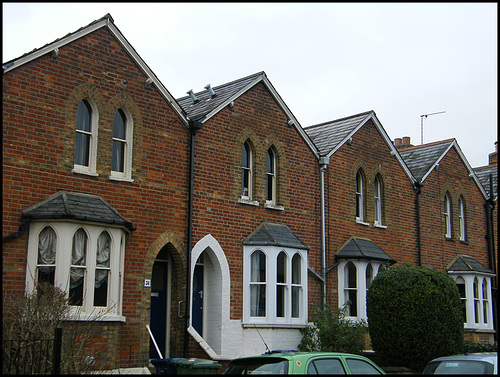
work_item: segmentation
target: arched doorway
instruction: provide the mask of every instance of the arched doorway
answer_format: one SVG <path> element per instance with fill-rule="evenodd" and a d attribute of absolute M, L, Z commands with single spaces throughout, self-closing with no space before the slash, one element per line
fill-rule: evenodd
<path fill-rule="evenodd" d="M 153 265 L 151 283 L 150 329 L 163 358 L 169 357 L 170 352 L 169 346 L 170 330 L 171 287 L 172 265 L 172 257 L 168 249 L 167 245 L 161 249 L 156 258 Z M 150 338 L 149 354 L 149 358 L 154 359 L 160 357 L 152 340 Z"/>

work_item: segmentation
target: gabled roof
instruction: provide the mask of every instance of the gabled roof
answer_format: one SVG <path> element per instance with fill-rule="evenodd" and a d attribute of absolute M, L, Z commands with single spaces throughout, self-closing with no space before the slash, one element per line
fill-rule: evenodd
<path fill-rule="evenodd" d="M 185 113 L 166 88 L 159 80 L 153 72 L 142 59 L 114 24 L 114 21 L 110 14 L 106 14 L 105 16 L 76 31 L 34 50 L 19 57 L 3 64 L 3 73 L 5 74 L 35 59 L 59 49 L 72 42 L 101 28 L 106 27 L 118 41 L 144 73 L 147 77 L 145 81 L 150 78 L 161 94 L 171 105 L 187 126 L 188 122 Z"/>
<path fill-rule="evenodd" d="M 212 88 L 216 96 L 212 98 L 208 90 L 194 93 L 198 100 L 195 104 L 189 95 L 176 99 L 179 104 L 186 113 L 190 119 L 204 123 L 206 122 L 216 114 L 237 99 L 246 92 L 259 83 L 263 83 L 273 97 L 280 106 L 287 116 L 289 120 L 289 124 L 293 125 L 316 157 L 318 157 L 318 150 L 293 114 L 284 102 L 267 77 L 264 71 L 226 83 Z"/>
<path fill-rule="evenodd" d="M 488 268 L 484 266 L 471 256 L 463 255 L 459 255 L 454 259 L 446 269 L 447 272 L 458 273 L 477 273 L 477 272 L 481 273 L 490 274 L 494 275 L 493 271 Z"/>
<path fill-rule="evenodd" d="M 399 153 L 408 167 L 411 171 L 413 175 L 419 182 L 423 183 L 428 176 L 452 148 L 455 149 L 469 172 L 469 176 L 475 180 L 484 197 L 487 198 L 486 191 L 462 152 L 455 139 L 442 140 L 444 141 L 435 142 L 418 146 L 413 146 L 403 150 L 400 150 Z"/>
<path fill-rule="evenodd" d="M 376 260 L 389 262 L 391 265 L 397 262 L 393 259 L 378 246 L 374 242 L 367 238 L 353 236 L 338 250 L 340 251 L 336 254 L 336 258 L 341 259 L 357 259 Z"/>
<path fill-rule="evenodd" d="M 243 245 L 270 246 L 278 246 L 309 250 L 311 248 L 306 245 L 292 232 L 288 226 L 281 224 L 277 224 L 266 222 L 262 222 L 252 233 L 243 240 Z"/>
<path fill-rule="evenodd" d="M 495 166 L 486 166 L 482 167 L 474 168 L 474 172 L 483 186 L 488 196 L 493 198 L 496 201 L 498 197 L 498 182 L 497 184 L 498 176 L 498 166 L 494 165 Z M 490 174 L 492 177 L 493 195 L 491 194 L 490 185 Z"/>
<path fill-rule="evenodd" d="M 385 141 L 392 155 L 394 155 L 412 182 L 413 183 L 415 179 L 398 152 L 376 116 L 375 112 L 373 110 L 335 120 L 307 127 L 305 130 L 319 150 L 320 156 L 325 156 L 329 158 L 341 147 L 362 127 L 371 120 Z"/>
<path fill-rule="evenodd" d="M 97 223 L 112 224 L 125 227 L 131 231 L 136 229 L 134 225 L 122 216 L 110 205 L 101 197 L 94 195 L 73 192 L 61 191 L 52 195 L 48 198 L 22 211 L 22 216 L 23 220 L 67 219 L 71 220 L 87 221 Z"/>

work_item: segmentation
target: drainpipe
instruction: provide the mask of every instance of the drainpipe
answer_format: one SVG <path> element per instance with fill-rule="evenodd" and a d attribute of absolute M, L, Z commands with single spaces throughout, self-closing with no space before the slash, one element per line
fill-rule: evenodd
<path fill-rule="evenodd" d="M 421 237 L 420 214 L 420 199 L 421 189 L 423 186 L 422 182 L 416 181 L 414 184 L 414 188 L 416 196 L 415 197 L 416 218 L 417 238 L 417 266 L 421 266 Z"/>
<path fill-rule="evenodd" d="M 486 222 L 487 232 L 486 236 L 488 252 L 489 262 L 489 267 L 496 276 L 495 252 L 494 241 L 493 215 L 493 211 L 495 206 L 493 190 L 492 174 L 489 175 L 490 192 L 490 196 L 486 202 L 484 206 L 486 211 Z M 495 331 L 494 334 L 494 340 L 497 341 L 497 333 L 496 329 L 497 325 L 497 292 L 496 279 L 492 278 L 492 302 Z"/>
<path fill-rule="evenodd" d="M 320 185 L 321 195 L 320 193 L 321 201 L 321 242 L 322 268 L 321 268 L 323 280 L 322 283 L 322 309 L 326 309 L 327 299 L 326 284 L 327 286 L 326 277 L 326 246 L 325 223 L 325 171 L 329 162 L 329 157 L 324 156 L 319 159 L 320 167 Z"/>
<path fill-rule="evenodd" d="M 14 232 L 4 237 L 3 236 L 2 243 L 4 243 L 8 241 L 19 237 L 24 235 L 28 228 L 31 220 L 27 219 L 23 221 L 23 222 L 19 227 L 19 228 L 17 232 Z"/>
<path fill-rule="evenodd" d="M 191 299 L 190 295 L 191 283 L 191 263 L 192 241 L 193 219 L 193 197 L 194 175 L 195 135 L 202 127 L 202 123 L 197 121 L 189 121 L 190 141 L 190 164 L 189 179 L 188 183 L 189 187 L 188 208 L 188 233 L 187 238 L 186 279 L 185 320 L 186 320 L 185 327 L 184 352 L 184 357 L 188 359 L 189 345 L 189 335 L 188 330 L 190 315 Z"/>

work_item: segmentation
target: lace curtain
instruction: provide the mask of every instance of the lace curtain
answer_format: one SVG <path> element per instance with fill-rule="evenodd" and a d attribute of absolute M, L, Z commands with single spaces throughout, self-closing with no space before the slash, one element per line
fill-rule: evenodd
<path fill-rule="evenodd" d="M 49 274 L 55 272 L 56 248 L 56 242 L 57 238 L 54 231 L 51 227 L 47 227 L 42 230 L 39 236 L 38 249 L 38 267 L 39 271 L 43 274 Z"/>
<path fill-rule="evenodd" d="M 84 230 L 80 228 L 75 234 L 73 238 L 72 253 L 72 266 L 85 266 L 86 264 L 87 235 Z M 70 271 L 70 288 L 74 288 L 82 284 L 85 272 L 85 268 L 76 268 L 72 267 Z"/>
<path fill-rule="evenodd" d="M 110 237 L 107 232 L 103 232 L 99 237 L 97 243 L 96 271 L 95 276 L 95 288 L 99 288 L 102 284 L 107 282 L 108 272 L 110 265 Z"/>

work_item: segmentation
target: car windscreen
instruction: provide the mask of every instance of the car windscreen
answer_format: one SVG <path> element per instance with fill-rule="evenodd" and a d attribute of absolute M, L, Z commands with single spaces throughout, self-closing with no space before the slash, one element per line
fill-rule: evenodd
<path fill-rule="evenodd" d="M 231 361 L 228 365 L 223 374 L 288 374 L 288 361 L 282 358 L 264 357 L 258 357 L 254 358 L 249 358 Z"/>
<path fill-rule="evenodd" d="M 489 363 L 475 360 L 447 360 L 441 361 L 430 362 L 426 367 L 423 374 L 488 374 L 493 374 L 493 365 Z"/>

